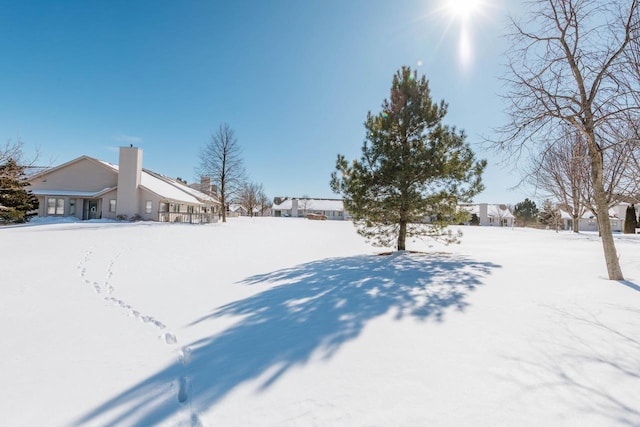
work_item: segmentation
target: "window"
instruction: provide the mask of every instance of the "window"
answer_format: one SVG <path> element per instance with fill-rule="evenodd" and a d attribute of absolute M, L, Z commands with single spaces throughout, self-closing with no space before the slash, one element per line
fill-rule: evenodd
<path fill-rule="evenodd" d="M 148 200 L 145 203 L 145 211 L 147 214 L 151 214 L 152 212 L 152 201 Z"/>
<path fill-rule="evenodd" d="M 76 215 L 76 200 L 75 198 L 71 198 L 70 200 L 69 198 L 69 215 Z"/>
<path fill-rule="evenodd" d="M 109 202 L 109 212 L 115 213 L 116 211 L 116 200 L 114 199 L 110 199 Z"/>
<path fill-rule="evenodd" d="M 47 203 L 47 215 L 64 215 L 64 210 L 65 198 L 48 198 Z"/>

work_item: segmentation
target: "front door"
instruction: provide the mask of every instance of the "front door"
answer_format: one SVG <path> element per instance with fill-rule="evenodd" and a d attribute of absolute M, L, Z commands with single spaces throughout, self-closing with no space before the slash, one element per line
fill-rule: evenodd
<path fill-rule="evenodd" d="M 99 218 L 98 207 L 98 200 L 93 199 L 95 200 L 86 200 L 84 204 L 84 211 L 83 218 L 84 220 L 91 219 L 97 219 Z"/>

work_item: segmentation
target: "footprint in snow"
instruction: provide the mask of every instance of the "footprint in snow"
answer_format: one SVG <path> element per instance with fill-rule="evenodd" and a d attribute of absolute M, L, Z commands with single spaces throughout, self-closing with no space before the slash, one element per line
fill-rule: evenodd
<path fill-rule="evenodd" d="M 164 334 L 164 339 L 166 344 L 168 344 L 172 345 L 177 344 L 177 339 L 175 335 L 172 333 L 168 332 Z"/>
<path fill-rule="evenodd" d="M 178 400 L 179 403 L 184 403 L 188 400 L 189 396 L 188 387 L 189 389 L 189 381 L 187 377 L 181 377 L 179 381 Z"/>

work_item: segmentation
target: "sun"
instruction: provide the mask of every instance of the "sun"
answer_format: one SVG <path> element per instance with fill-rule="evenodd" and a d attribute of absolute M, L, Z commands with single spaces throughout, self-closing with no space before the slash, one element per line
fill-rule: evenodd
<path fill-rule="evenodd" d="M 482 0 L 445 0 L 443 7 L 452 18 L 460 19 L 465 20 L 469 18 L 480 10 L 482 5 Z"/>
<path fill-rule="evenodd" d="M 440 0 L 439 12 L 448 16 L 449 26 L 454 25 L 459 28 L 458 49 L 460 64 L 465 68 L 470 67 L 473 61 L 474 52 L 473 39 L 473 29 L 483 18 L 489 5 L 489 0 Z"/>

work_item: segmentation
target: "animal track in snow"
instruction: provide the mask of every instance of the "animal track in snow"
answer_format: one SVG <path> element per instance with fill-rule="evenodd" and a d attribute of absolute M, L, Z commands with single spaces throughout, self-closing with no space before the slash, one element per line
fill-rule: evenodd
<path fill-rule="evenodd" d="M 81 279 L 84 284 L 91 286 L 96 294 L 105 295 L 104 300 L 126 311 L 128 315 L 144 323 L 148 323 L 160 329 L 165 329 L 166 325 L 162 322 L 149 315 L 146 315 L 125 302 L 112 296 L 114 289 L 110 282 L 114 274 L 113 269 L 120 253 L 117 253 L 110 261 L 107 267 L 104 281 L 91 280 L 88 276 L 88 264 L 92 257 L 93 253 L 93 249 L 89 249 L 85 253 L 78 267 Z"/>
<path fill-rule="evenodd" d="M 101 295 L 105 301 L 124 311 L 130 316 L 144 323 L 148 323 L 161 330 L 165 330 L 167 326 L 162 322 L 152 316 L 143 313 L 136 309 L 126 302 L 113 296 L 115 290 L 111 283 L 114 273 L 114 267 L 120 254 L 118 253 L 109 261 L 103 281 L 97 280 L 92 280 L 95 278 L 88 267 L 92 259 L 93 251 L 93 247 L 86 251 L 77 268 L 79 272 L 82 283 L 92 288 L 96 294 Z M 192 386 L 190 377 L 186 375 L 181 375 L 174 380 L 177 384 L 177 399 L 180 404 L 189 403 L 185 408 L 188 412 L 189 421 L 187 422 L 193 427 L 202 427 L 203 425 L 199 417 L 191 407 L 191 402 L 192 398 L 191 393 Z M 191 361 L 191 348 L 187 346 L 177 349 L 178 356 L 178 360 L 186 374 L 187 368 Z M 168 345 L 178 345 L 178 340 L 175 334 L 171 332 L 165 332 L 159 337 Z"/>

